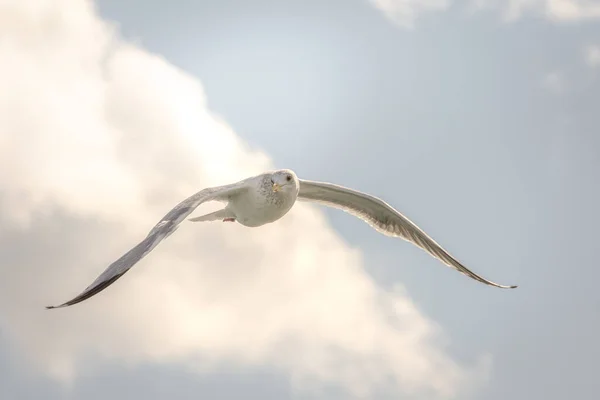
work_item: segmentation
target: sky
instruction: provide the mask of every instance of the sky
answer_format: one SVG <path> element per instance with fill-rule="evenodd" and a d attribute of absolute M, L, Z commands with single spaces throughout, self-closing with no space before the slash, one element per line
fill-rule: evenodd
<path fill-rule="evenodd" d="M 470 399 L 475 400 L 592 398 L 600 389 L 596 376 L 600 329 L 596 229 L 600 219 L 597 177 L 600 172 L 600 35 L 600 2 L 589 0 L 223 0 L 217 1 L 1 0 L 0 9 L 0 231 L 0 399 L 262 399 Z M 68 300 L 85 288 L 104 268 L 139 241 L 164 213 L 184 198 L 205 187 L 226 184 L 274 168 L 291 168 L 302 178 L 337 183 L 378 196 L 409 217 L 472 270 L 495 282 L 520 285 L 516 290 L 503 290 L 480 284 L 447 267 L 410 243 L 380 235 L 365 223 L 341 211 L 299 203 L 281 221 L 258 228 L 223 223 L 185 224 L 110 288 L 82 304 L 49 312 L 43 307 Z M 193 215 L 216 210 L 219 204 L 203 204 Z"/>

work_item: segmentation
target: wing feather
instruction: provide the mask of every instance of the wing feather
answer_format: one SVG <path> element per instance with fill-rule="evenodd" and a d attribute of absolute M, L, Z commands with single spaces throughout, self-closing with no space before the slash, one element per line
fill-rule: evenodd
<path fill-rule="evenodd" d="M 419 227 L 402 214 L 385 202 L 378 198 L 358 191 L 334 184 L 304 180 L 300 180 L 300 187 L 298 196 L 299 200 L 311 201 L 343 210 L 365 221 L 379 232 L 388 236 L 399 237 L 419 247 L 445 264 L 476 280 L 485 284 L 501 288 L 516 288 L 516 285 L 507 286 L 498 284 L 488 280 L 476 274 L 467 268 L 437 243 Z"/>
<path fill-rule="evenodd" d="M 46 306 L 47 309 L 59 308 L 73 305 L 91 297 L 105 289 L 126 273 L 130 269 L 150 252 L 163 240 L 177 230 L 180 223 L 202 203 L 213 200 L 224 201 L 246 189 L 245 180 L 234 184 L 204 189 L 182 201 L 171 210 L 154 226 L 143 240 L 113 263 L 87 287 L 84 291 L 74 298 L 58 306 Z"/>

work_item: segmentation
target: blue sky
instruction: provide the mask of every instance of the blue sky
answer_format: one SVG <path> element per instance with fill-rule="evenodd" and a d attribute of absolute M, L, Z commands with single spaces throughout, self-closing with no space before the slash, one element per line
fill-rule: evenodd
<path fill-rule="evenodd" d="M 595 232 L 599 220 L 597 178 L 600 166 L 597 106 L 600 102 L 600 3 L 570 0 L 500 1 L 241 1 L 98 1 L 95 10 L 78 0 L 51 1 L 8 2 L 0 31 L 7 39 L 0 47 L 0 59 L 7 68 L 0 82 L 6 89 L 0 100 L 0 183 L 0 246 L 3 256 L 0 320 L 0 393 L 7 400 L 44 396 L 49 399 L 110 398 L 216 398 L 351 399 L 365 393 L 371 398 L 563 399 L 567 396 L 586 398 L 599 390 L 594 371 L 600 353 Z M 406 242 L 380 235 L 362 222 L 340 211 L 300 207 L 274 226 L 251 231 L 227 224 L 184 227 L 152 254 L 152 258 L 89 302 L 52 314 L 42 308 L 77 293 L 190 191 L 239 179 L 272 167 L 294 169 L 302 178 L 329 181 L 377 195 L 404 213 L 474 271 L 493 281 L 521 286 L 509 292 L 481 285 L 446 267 Z"/>

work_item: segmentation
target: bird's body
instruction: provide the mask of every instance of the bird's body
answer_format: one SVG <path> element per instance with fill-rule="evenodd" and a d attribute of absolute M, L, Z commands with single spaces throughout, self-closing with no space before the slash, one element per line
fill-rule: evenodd
<path fill-rule="evenodd" d="M 244 190 L 230 198 L 229 202 L 225 209 L 230 211 L 236 222 L 248 227 L 258 227 L 268 223 L 275 222 L 286 214 L 293 206 L 297 198 L 299 187 L 298 179 L 292 171 L 282 170 L 280 180 L 279 189 L 275 191 L 273 189 L 273 178 L 271 173 L 262 174 L 249 179 L 244 183 L 248 186 L 248 190 Z M 288 176 L 291 177 L 290 181 L 286 181 Z"/>
<path fill-rule="evenodd" d="M 123 275 L 163 240 L 177 230 L 180 223 L 201 204 L 208 201 L 219 201 L 227 203 L 223 209 L 189 220 L 196 222 L 216 221 L 237 222 L 244 226 L 254 228 L 277 221 L 290 211 L 297 200 L 314 202 L 341 209 L 365 221 L 379 232 L 389 236 L 399 237 L 416 245 L 447 265 L 480 282 L 502 288 L 516 288 L 516 286 L 505 286 L 486 280 L 465 267 L 411 221 L 386 203 L 376 197 L 347 188 L 329 183 L 301 180 L 289 168 L 265 173 L 232 184 L 204 189 L 182 201 L 170 211 L 157 223 L 143 240 L 111 265 L 89 286 L 79 296 L 59 306 L 50 306 L 46 308 L 64 307 L 78 303 L 100 292 Z"/>

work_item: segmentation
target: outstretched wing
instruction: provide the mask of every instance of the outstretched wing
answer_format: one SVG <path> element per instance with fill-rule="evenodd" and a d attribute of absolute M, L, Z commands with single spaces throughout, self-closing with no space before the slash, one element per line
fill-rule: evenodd
<path fill-rule="evenodd" d="M 480 282 L 500 288 L 516 288 L 516 285 L 506 286 L 492 282 L 476 274 L 468 269 L 444 249 L 415 224 L 402 214 L 380 199 L 370 195 L 337 185 L 328 183 L 300 180 L 298 199 L 311 201 L 341 209 L 363 220 L 380 232 L 388 236 L 399 237 L 416 245 L 447 265 Z"/>
<path fill-rule="evenodd" d="M 234 184 L 204 189 L 189 197 L 181 202 L 171 210 L 156 224 L 142 241 L 109 266 L 97 279 L 80 294 L 71 300 L 64 303 L 58 306 L 48 306 L 47 309 L 51 309 L 69 306 L 85 300 L 91 297 L 105 289 L 122 276 L 138 262 L 157 246 L 161 241 L 173 233 L 178 227 L 181 222 L 202 203 L 213 200 L 226 201 L 233 195 L 237 194 L 246 189 L 245 180 Z"/>

